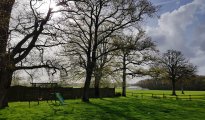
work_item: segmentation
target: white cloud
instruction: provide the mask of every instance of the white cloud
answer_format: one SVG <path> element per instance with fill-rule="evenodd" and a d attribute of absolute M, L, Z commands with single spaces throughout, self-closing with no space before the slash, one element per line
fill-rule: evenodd
<path fill-rule="evenodd" d="M 194 63 L 195 65 L 199 66 L 199 70 L 198 74 L 205 74 L 203 71 L 205 71 L 205 62 L 203 63 L 205 60 L 205 21 L 204 23 L 205 17 L 205 0 L 194 0 L 192 2 L 182 6 L 178 9 L 175 10 L 171 12 L 167 12 L 161 15 L 160 19 L 158 21 L 158 26 L 156 27 L 146 27 L 148 35 L 150 35 L 157 44 L 160 51 L 164 52 L 169 49 L 174 49 L 182 51 L 185 56 L 190 59 L 190 61 Z"/>

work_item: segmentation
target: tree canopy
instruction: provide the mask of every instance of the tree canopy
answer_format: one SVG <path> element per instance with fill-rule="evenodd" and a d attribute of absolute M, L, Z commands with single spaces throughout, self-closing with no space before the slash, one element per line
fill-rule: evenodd
<path fill-rule="evenodd" d="M 155 64 L 154 66 L 159 68 L 162 69 L 168 79 L 171 80 L 172 84 L 172 90 L 173 90 L 172 94 L 175 95 L 176 95 L 175 89 L 175 85 L 176 81 L 185 78 L 190 77 L 194 75 L 195 75 L 196 71 L 196 66 L 195 66 L 188 61 L 180 51 L 173 50 L 169 50 L 157 59 Z"/>

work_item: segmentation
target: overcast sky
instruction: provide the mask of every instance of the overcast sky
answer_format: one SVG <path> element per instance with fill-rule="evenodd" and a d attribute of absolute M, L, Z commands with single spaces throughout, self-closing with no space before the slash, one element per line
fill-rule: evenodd
<path fill-rule="evenodd" d="M 160 16 L 159 20 L 158 18 L 150 19 L 145 26 L 148 35 L 152 37 L 153 41 L 155 41 L 159 50 L 162 52 L 164 52 L 169 49 L 173 49 L 181 51 L 187 59 L 189 59 L 191 63 L 197 65 L 198 69 L 198 74 L 201 75 L 205 75 L 205 20 L 205 0 L 150 0 L 156 5 L 161 5 L 161 7 L 158 13 Z"/>

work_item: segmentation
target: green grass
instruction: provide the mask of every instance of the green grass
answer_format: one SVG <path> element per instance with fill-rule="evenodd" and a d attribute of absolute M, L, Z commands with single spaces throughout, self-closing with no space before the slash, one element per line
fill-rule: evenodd
<path fill-rule="evenodd" d="M 130 90 L 130 93 L 132 91 L 142 93 L 146 93 L 161 94 L 170 94 L 171 96 L 172 92 L 171 90 Z M 205 95 L 205 91 L 184 91 L 185 94 L 184 95 L 201 95 Z M 182 95 L 184 94 L 181 94 L 181 91 L 176 91 L 177 96 L 178 95 Z"/>
<path fill-rule="evenodd" d="M 171 90 L 141 90 L 131 89 L 127 89 L 128 94 L 129 92 L 142 93 L 146 93 L 161 94 L 170 94 L 171 96 L 172 92 Z M 205 91 L 184 91 L 185 93 L 185 95 L 205 95 Z M 121 92 L 122 91 L 121 88 L 118 88 L 114 90 L 117 92 Z M 181 92 L 182 91 L 177 90 L 176 93 L 178 95 L 182 95 Z"/>
<path fill-rule="evenodd" d="M 203 120 L 205 117 L 205 101 L 193 101 L 183 100 L 161 99 L 156 99 L 152 98 L 146 99 L 139 99 L 133 96 L 125 97 L 109 98 L 97 99 L 91 99 L 89 103 L 83 103 L 80 99 L 76 100 L 66 100 L 67 105 L 61 106 L 52 106 L 56 110 L 60 110 L 55 113 L 53 109 L 49 105 L 48 103 L 44 101 L 40 102 L 40 105 L 37 105 L 37 102 L 31 102 L 30 109 L 28 102 L 15 102 L 9 103 L 9 107 L 0 111 L 0 120 L 166 120 L 180 120 L 184 119 L 189 120 Z M 198 93 L 193 92 L 194 95 Z M 147 91 L 140 91 L 143 92 L 149 92 Z"/>
<path fill-rule="evenodd" d="M 184 91 L 185 94 L 181 94 L 181 91 L 176 91 L 177 96 L 171 96 L 172 92 L 171 90 L 139 90 L 127 89 L 127 95 L 132 95 L 136 96 L 141 97 L 143 93 L 143 97 L 152 97 L 152 96 L 156 97 L 160 98 L 158 97 L 162 98 L 164 96 L 166 98 L 176 99 L 176 98 L 177 97 L 177 99 L 189 99 L 191 98 L 191 100 L 198 100 L 196 99 L 200 100 L 198 99 L 203 100 L 205 100 L 205 91 Z M 122 90 L 119 88 L 114 91 L 119 92 L 121 93 Z"/>

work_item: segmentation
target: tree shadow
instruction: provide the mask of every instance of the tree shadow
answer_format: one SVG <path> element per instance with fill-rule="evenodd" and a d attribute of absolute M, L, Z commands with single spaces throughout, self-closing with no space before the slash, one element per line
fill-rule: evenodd
<path fill-rule="evenodd" d="M 111 100 L 102 98 L 101 100 L 103 101 L 107 101 L 106 102 L 105 106 L 104 104 L 100 104 L 92 102 L 88 103 L 88 104 L 101 110 L 102 112 L 103 119 L 111 119 L 109 115 L 113 116 L 111 117 L 116 116 L 117 119 L 121 118 L 119 119 L 134 120 L 138 120 L 138 119 L 140 120 L 140 118 L 136 118 L 136 116 L 133 116 L 128 113 L 132 110 L 129 109 L 131 105 L 128 103 L 129 104 L 125 104 L 125 102 L 121 102 L 117 101 L 118 102 Z"/>

